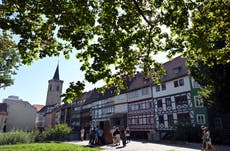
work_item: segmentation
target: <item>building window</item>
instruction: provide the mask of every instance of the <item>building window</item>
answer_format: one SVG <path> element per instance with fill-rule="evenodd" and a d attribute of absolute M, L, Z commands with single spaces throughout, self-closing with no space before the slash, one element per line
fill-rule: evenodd
<path fill-rule="evenodd" d="M 153 118 L 149 115 L 147 115 L 146 119 L 147 117 L 147 124 L 152 124 L 153 122 Z"/>
<path fill-rule="evenodd" d="M 197 114 L 197 124 L 205 124 L 206 123 L 205 119 L 205 115 L 203 114 Z"/>
<path fill-rule="evenodd" d="M 56 91 L 60 91 L 58 90 L 60 89 L 58 85 L 56 88 Z"/>
<path fill-rule="evenodd" d="M 148 109 L 152 107 L 152 104 L 151 106 L 152 102 L 147 102 L 145 103 L 146 109 Z"/>
<path fill-rule="evenodd" d="M 159 92 L 160 90 L 160 85 L 157 85 L 156 88 L 156 92 Z"/>
<path fill-rule="evenodd" d="M 174 87 L 178 87 L 179 86 L 178 81 L 174 81 Z"/>
<path fill-rule="evenodd" d="M 134 111 L 135 109 L 135 105 L 133 103 L 131 106 L 131 110 Z"/>
<path fill-rule="evenodd" d="M 132 122 L 130 123 L 135 124 L 135 118 L 132 118 L 131 120 Z"/>
<path fill-rule="evenodd" d="M 195 107 L 203 107 L 203 100 L 198 96 L 194 96 L 194 99 Z"/>
<path fill-rule="evenodd" d="M 171 98 L 169 97 L 170 98 L 165 98 L 166 104 L 166 106 L 171 106 Z"/>
<path fill-rule="evenodd" d="M 162 91 L 165 90 L 166 90 L 166 84 L 164 83 L 160 86 L 162 87 Z"/>
<path fill-rule="evenodd" d="M 134 124 L 137 124 L 135 125 L 139 124 L 139 118 L 137 116 L 134 121 Z"/>
<path fill-rule="evenodd" d="M 160 115 L 159 118 L 159 124 L 164 124 L 164 120 L 163 115 Z"/>
<path fill-rule="evenodd" d="M 128 106 L 128 111 L 132 111 L 132 105 L 130 103 Z"/>
<path fill-rule="evenodd" d="M 175 81 L 174 82 L 174 87 L 184 86 L 184 79 L 180 79 Z"/>
<path fill-rule="evenodd" d="M 139 106 L 141 106 L 139 104 L 135 104 L 134 106 L 134 110 L 139 110 Z"/>
<path fill-rule="evenodd" d="M 200 88 L 201 87 L 199 83 L 192 78 L 192 84 L 193 88 Z"/>
<path fill-rule="evenodd" d="M 128 94 L 129 98 L 130 99 L 139 97 L 138 96 L 138 91 L 133 91 L 135 92 L 131 92 Z"/>
<path fill-rule="evenodd" d="M 144 88 L 143 90 L 142 88 L 142 97 L 144 95 L 148 95 L 149 93 L 149 89 L 148 88 Z"/>
<path fill-rule="evenodd" d="M 181 105 L 188 104 L 187 96 L 185 95 L 181 95 L 183 96 L 175 96 L 175 99 L 176 105 Z"/>
<path fill-rule="evenodd" d="M 179 86 L 184 86 L 184 79 L 180 79 L 179 82 Z"/>
<path fill-rule="evenodd" d="M 177 74 L 181 71 L 181 67 L 180 66 L 178 67 L 173 68 L 173 72 L 176 74 Z"/>
<path fill-rule="evenodd" d="M 140 109 L 145 109 L 146 107 L 145 103 L 141 103 L 140 105 Z"/>
<path fill-rule="evenodd" d="M 147 124 L 147 118 L 145 117 L 143 117 L 143 124 Z"/>
<path fill-rule="evenodd" d="M 139 117 L 139 124 L 143 124 L 142 117 Z"/>
<path fill-rule="evenodd" d="M 162 107 L 162 100 L 160 99 L 158 100 L 157 101 L 157 107 L 160 108 Z"/>
<path fill-rule="evenodd" d="M 174 122 L 173 124 L 173 116 L 174 115 L 170 114 L 168 116 L 168 122 L 169 126 L 173 126 Z"/>
<path fill-rule="evenodd" d="M 115 98 L 118 100 L 124 100 L 125 99 L 125 95 L 123 94 L 119 95 Z"/>

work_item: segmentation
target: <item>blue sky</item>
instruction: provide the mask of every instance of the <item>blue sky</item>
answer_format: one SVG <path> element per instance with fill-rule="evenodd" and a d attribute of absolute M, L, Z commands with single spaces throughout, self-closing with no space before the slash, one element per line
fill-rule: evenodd
<path fill-rule="evenodd" d="M 63 88 L 62 92 L 64 93 L 70 82 L 74 81 L 75 82 L 79 80 L 84 80 L 84 73 L 80 69 L 81 64 L 74 56 L 74 54 L 72 54 L 69 60 L 65 60 L 63 56 L 59 57 L 49 57 L 35 61 L 29 66 L 25 65 L 21 66 L 14 77 L 14 84 L 4 89 L 0 89 L 0 103 L 5 98 L 11 95 L 17 96 L 25 101 L 27 101 L 31 104 L 41 104 L 45 105 L 46 98 L 48 85 L 48 80 L 52 79 L 57 66 L 59 60 L 59 71 L 60 79 L 64 81 Z M 102 86 L 103 85 L 102 81 L 94 85 L 89 83 L 86 84 L 86 91 L 93 89 L 93 88 Z M 159 54 L 156 59 L 161 62 L 165 62 L 167 60 L 164 53 Z"/>

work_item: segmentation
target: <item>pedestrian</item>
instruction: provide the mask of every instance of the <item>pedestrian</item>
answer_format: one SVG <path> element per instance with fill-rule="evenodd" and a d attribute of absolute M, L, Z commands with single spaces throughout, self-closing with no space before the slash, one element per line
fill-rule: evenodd
<path fill-rule="evenodd" d="M 126 138 L 126 132 L 125 131 L 127 130 L 123 130 L 121 134 L 121 136 L 123 147 L 125 147 L 127 142 L 125 141 L 127 141 Z"/>
<path fill-rule="evenodd" d="M 121 134 L 119 128 L 117 127 L 113 134 L 113 135 L 115 138 L 115 142 L 116 146 L 119 145 L 120 145 L 120 136 Z"/>
<path fill-rule="evenodd" d="M 125 135 L 128 143 L 129 141 L 130 143 L 130 131 L 128 126 L 125 130 Z"/>
<path fill-rule="evenodd" d="M 102 128 L 99 129 L 98 143 L 99 145 L 103 145 L 103 136 L 104 132 Z"/>
<path fill-rule="evenodd" d="M 202 124 L 201 129 L 202 138 L 201 136 L 202 142 L 202 149 L 200 150 L 205 151 L 206 145 L 205 131 L 205 128 Z"/>
<path fill-rule="evenodd" d="M 96 134 L 95 143 L 98 144 L 99 144 L 99 140 L 100 130 L 99 126 L 96 126 Z"/>
<path fill-rule="evenodd" d="M 83 127 L 80 131 L 81 135 L 80 133 L 81 137 L 81 141 L 85 140 L 84 139 L 85 129 Z"/>
<path fill-rule="evenodd" d="M 92 127 L 90 134 L 90 138 L 89 143 L 91 145 L 95 145 L 96 132 L 95 127 Z"/>
<path fill-rule="evenodd" d="M 205 140 L 206 148 L 204 149 L 208 150 L 209 148 L 210 146 L 212 150 L 213 151 L 215 151 L 215 147 L 214 146 L 211 142 L 211 138 L 209 129 L 206 127 L 204 128 L 205 132 Z"/>
<path fill-rule="evenodd" d="M 89 134 L 89 144 L 91 144 L 93 139 L 92 135 L 93 129 L 93 127 L 90 127 Z"/>
<path fill-rule="evenodd" d="M 110 132 L 112 136 L 113 145 L 114 143 L 115 145 L 115 137 L 113 135 L 114 131 L 115 133 L 116 127 L 114 125 L 113 127 L 110 131 Z"/>

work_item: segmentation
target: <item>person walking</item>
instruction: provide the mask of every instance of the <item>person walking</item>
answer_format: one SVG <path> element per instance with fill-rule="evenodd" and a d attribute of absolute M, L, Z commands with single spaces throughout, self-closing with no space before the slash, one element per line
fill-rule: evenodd
<path fill-rule="evenodd" d="M 89 143 L 90 145 L 93 139 L 92 135 L 93 131 L 93 127 L 90 127 L 89 134 Z"/>
<path fill-rule="evenodd" d="M 114 131 L 115 133 L 116 127 L 114 125 L 113 127 L 110 131 L 110 132 L 112 136 L 113 145 L 114 143 L 115 145 L 115 136 L 113 136 Z"/>
<path fill-rule="evenodd" d="M 123 147 L 125 147 L 127 142 L 126 138 L 127 140 L 126 135 L 126 130 L 123 130 L 121 134 L 121 136 Z"/>
<path fill-rule="evenodd" d="M 81 135 L 80 133 L 81 137 L 81 141 L 85 140 L 84 139 L 85 129 L 83 127 L 80 131 Z"/>
<path fill-rule="evenodd" d="M 98 145 L 103 145 L 104 144 L 103 137 L 104 132 L 102 128 L 99 128 L 98 141 Z"/>
<path fill-rule="evenodd" d="M 212 151 L 215 151 L 215 147 L 214 146 L 211 142 L 211 139 L 210 132 L 207 127 L 203 128 L 205 129 L 205 138 L 206 148 L 204 148 L 208 151 L 209 147 L 211 147 Z"/>
<path fill-rule="evenodd" d="M 95 144 L 98 144 L 99 146 L 99 140 L 100 130 L 99 126 L 96 126 L 96 135 Z"/>
<path fill-rule="evenodd" d="M 91 145 L 95 145 L 96 132 L 95 127 L 92 127 L 90 133 L 90 137 L 89 144 Z"/>
<path fill-rule="evenodd" d="M 205 151 L 206 147 L 206 143 L 205 132 L 205 127 L 203 126 L 201 126 L 201 131 L 202 135 L 201 140 L 202 138 L 202 149 L 200 150 Z"/>
<path fill-rule="evenodd" d="M 127 143 L 130 142 L 130 131 L 128 126 L 125 130 L 125 134 L 127 141 Z"/>
<path fill-rule="evenodd" d="M 119 128 L 117 127 L 113 134 L 113 135 L 115 138 L 115 142 L 116 146 L 119 145 L 120 145 L 120 133 L 121 135 Z"/>

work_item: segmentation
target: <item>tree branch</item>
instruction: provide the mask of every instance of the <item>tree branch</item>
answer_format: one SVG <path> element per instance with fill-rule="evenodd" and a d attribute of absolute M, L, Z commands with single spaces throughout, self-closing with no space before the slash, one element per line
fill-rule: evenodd
<path fill-rule="evenodd" d="M 148 20 L 139 6 L 138 2 L 135 0 L 133 0 L 134 3 L 137 10 L 146 22 L 151 28 L 153 27 L 152 23 Z"/>

